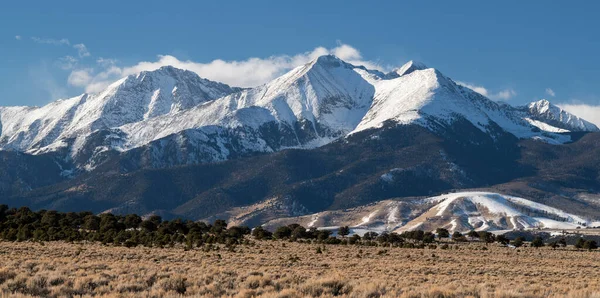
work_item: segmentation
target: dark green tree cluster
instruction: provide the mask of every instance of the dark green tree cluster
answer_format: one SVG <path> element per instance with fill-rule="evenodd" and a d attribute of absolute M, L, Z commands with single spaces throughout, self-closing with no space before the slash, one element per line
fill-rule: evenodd
<path fill-rule="evenodd" d="M 414 248 L 422 248 L 436 241 L 436 233 L 439 239 L 450 238 L 448 229 L 438 228 L 435 233 L 418 230 L 401 232 L 401 234 L 384 232 L 380 234 L 372 231 L 365 233 L 362 237 L 356 234 L 349 237 L 351 231 L 348 226 L 341 226 L 337 232 L 338 236 L 333 236 L 331 231 L 313 228 L 308 229 L 298 224 L 292 224 L 278 227 L 275 231 L 271 232 L 259 226 L 252 230 L 244 226 L 229 226 L 224 220 L 215 220 L 213 224 L 179 219 L 164 220 L 156 214 L 144 219 L 136 214 L 118 215 L 107 213 L 96 215 L 90 212 L 62 212 L 43 210 L 35 212 L 26 207 L 17 208 L 9 208 L 5 205 L 0 205 L 0 239 L 11 241 L 90 241 L 130 247 L 141 245 L 152 247 L 162 247 L 184 244 L 186 248 L 198 247 L 207 244 L 225 244 L 230 247 L 246 242 L 245 236 L 251 234 L 256 240 L 273 240 L 307 241 L 328 244 L 375 245 Z M 471 231 L 466 234 L 471 240 L 477 239 L 481 242 L 490 243 L 497 242 L 504 245 L 511 244 L 518 248 L 526 242 L 521 236 L 511 240 L 504 235 L 495 235 L 486 231 Z M 596 241 L 579 238 L 575 248 L 592 250 L 598 248 Z M 463 242 L 470 241 L 457 230 L 451 237 L 454 242 Z M 546 244 L 553 248 L 566 246 L 565 239 Z M 545 244 L 542 238 L 537 237 L 531 243 L 531 247 L 541 247 Z"/>
<path fill-rule="evenodd" d="M 7 205 L 0 205 L 0 238 L 10 241 L 26 241 L 30 240 L 39 241 L 91 241 L 117 245 L 132 246 L 142 245 L 163 247 L 178 244 L 184 244 L 188 247 L 199 246 L 204 244 L 221 243 L 231 245 L 241 243 L 246 235 L 250 233 L 250 228 L 234 226 L 227 228 L 227 223 L 222 220 L 216 220 L 212 225 L 193 221 L 177 219 L 169 221 L 163 220 L 160 216 L 154 215 L 144 219 L 137 215 L 131 214 L 123 216 L 106 213 L 95 215 L 90 212 L 62 212 L 42 210 L 35 212 L 26 207 L 8 209 Z"/>
<path fill-rule="evenodd" d="M 406 231 L 399 235 L 403 238 L 415 240 L 415 241 L 419 241 L 425 243 L 430 243 L 434 242 L 435 238 L 434 234 L 430 232 L 425 232 L 421 230 L 416 230 L 412 231 Z"/>
<path fill-rule="evenodd" d="M 307 229 L 299 224 L 290 224 L 290 225 L 278 227 L 271 235 L 271 237 L 267 238 L 260 238 L 255 236 L 258 239 L 285 239 L 294 241 L 301 240 L 317 240 L 324 243 L 335 244 L 341 243 L 341 240 L 336 237 L 332 237 L 332 232 L 328 230 L 319 230 L 315 228 L 311 228 Z M 253 230 L 253 235 L 255 235 L 255 232 L 258 228 L 262 234 L 263 229 L 262 227 L 258 227 Z"/>
<path fill-rule="evenodd" d="M 579 238 L 575 244 L 575 247 L 579 249 L 584 249 L 591 250 L 598 249 L 598 245 L 596 241 L 592 240 L 587 240 L 583 238 Z"/>
<path fill-rule="evenodd" d="M 291 224 L 286 226 L 280 226 L 272 233 L 259 226 L 253 229 L 252 235 L 256 240 L 275 239 L 281 239 L 293 241 L 313 241 L 318 243 L 331 244 L 351 244 L 368 245 L 370 246 L 375 245 L 405 247 L 422 247 L 427 243 L 431 243 L 435 241 L 435 234 L 421 230 L 405 232 L 401 234 L 384 232 L 380 234 L 372 231 L 365 233 L 362 237 L 357 234 L 348 237 L 351 232 L 350 228 L 346 226 L 339 227 L 337 231 L 338 237 L 332 236 L 332 231 L 313 228 L 308 229 L 298 224 Z"/>

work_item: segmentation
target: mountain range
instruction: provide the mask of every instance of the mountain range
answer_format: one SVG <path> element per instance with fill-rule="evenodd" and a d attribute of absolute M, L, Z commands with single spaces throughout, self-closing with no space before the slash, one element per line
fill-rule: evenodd
<path fill-rule="evenodd" d="M 253 88 L 239 88 L 201 78 L 195 73 L 168 66 L 125 77 L 100 92 L 57 101 L 42 107 L 0 107 L 0 203 L 50 209 L 144 214 L 157 213 L 166 217 L 181 216 L 198 220 L 225 218 L 233 222 L 253 225 L 311 216 L 390 200 L 420 202 L 426 197 L 460 189 L 485 190 L 500 197 L 518 196 L 573 215 L 565 218 L 574 226 L 596 224 L 600 211 L 597 151 L 600 135 L 598 127 L 543 100 L 517 107 L 493 101 L 447 77 L 438 70 L 412 61 L 389 73 L 350 64 L 328 54 L 300 66 L 266 84 Z M 513 212 L 511 218 L 492 216 L 498 223 L 485 225 L 483 229 L 505 229 L 538 227 L 555 219 L 525 219 L 529 224 L 509 224 L 517 215 Z M 401 229 L 430 209 L 418 207 L 407 208 L 413 211 L 394 215 L 400 224 L 393 229 Z M 457 201 L 483 206 L 466 210 L 492 209 L 497 200 L 473 200 L 468 194 Z M 463 229 L 478 228 L 469 220 L 458 222 L 444 221 L 445 226 Z"/>

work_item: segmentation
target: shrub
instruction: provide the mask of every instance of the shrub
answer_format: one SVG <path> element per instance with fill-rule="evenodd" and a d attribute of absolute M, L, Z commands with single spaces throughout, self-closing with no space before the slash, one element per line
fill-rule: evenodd
<path fill-rule="evenodd" d="M 126 240 L 123 245 L 126 247 L 130 248 L 138 246 L 136 245 L 138 244 L 134 241 L 130 240 Z"/>
<path fill-rule="evenodd" d="M 25 291 L 25 293 L 26 293 L 33 296 L 46 296 L 50 292 L 47 288 L 48 282 L 47 277 L 38 275 L 32 278 L 27 281 L 27 287 Z"/>
<path fill-rule="evenodd" d="M 7 289 L 13 294 L 18 293 L 25 293 L 27 285 L 27 279 L 25 278 L 18 278 L 16 279 L 11 281 L 6 284 Z"/>
<path fill-rule="evenodd" d="M 310 297 L 330 296 L 337 296 L 346 295 L 350 293 L 352 289 L 346 282 L 340 279 L 326 279 L 324 280 L 319 280 L 314 282 L 310 282 L 305 285 L 300 289 L 301 293 Z"/>
<path fill-rule="evenodd" d="M 590 250 L 597 249 L 598 247 L 596 241 L 592 240 L 588 240 L 583 244 L 583 248 L 586 249 Z"/>
<path fill-rule="evenodd" d="M 118 286 L 116 290 L 120 293 L 128 294 L 126 293 L 136 293 L 144 291 L 146 289 L 144 286 L 136 284 L 124 284 Z"/>
<path fill-rule="evenodd" d="M 355 234 L 351 236 L 348 241 L 349 244 L 355 244 L 359 242 L 361 238 L 358 234 Z"/>
<path fill-rule="evenodd" d="M 7 281 L 8 280 L 15 278 L 16 275 L 17 274 L 11 271 L 6 270 L 2 270 L 1 272 L 0 270 L 0 285 Z"/>
<path fill-rule="evenodd" d="M 544 246 L 544 243 L 541 237 L 537 236 L 539 237 L 535 237 L 531 243 L 531 246 L 537 248 Z"/>
<path fill-rule="evenodd" d="M 518 237 L 514 239 L 511 243 L 513 246 L 517 247 L 517 248 L 522 246 L 524 242 L 524 239 L 522 237 Z"/>
<path fill-rule="evenodd" d="M 584 244 L 585 244 L 585 240 L 583 238 L 579 238 L 576 243 L 575 246 L 575 247 L 579 249 L 583 248 Z"/>
<path fill-rule="evenodd" d="M 447 229 L 443 228 L 440 228 L 436 229 L 436 234 L 437 234 L 439 238 L 446 238 L 450 237 L 449 231 Z"/>
<path fill-rule="evenodd" d="M 177 292 L 179 294 L 184 294 L 187 290 L 187 279 L 183 277 L 179 276 L 175 276 L 177 277 L 173 277 L 166 279 L 162 280 L 160 285 L 163 290 L 168 292 L 171 291 Z"/>

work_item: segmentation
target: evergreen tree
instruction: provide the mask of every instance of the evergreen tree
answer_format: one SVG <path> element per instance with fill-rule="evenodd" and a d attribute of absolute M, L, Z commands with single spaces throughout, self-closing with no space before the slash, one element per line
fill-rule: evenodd
<path fill-rule="evenodd" d="M 290 237 L 292 232 L 290 228 L 287 226 L 281 226 L 280 228 L 279 226 L 273 234 L 273 237 L 277 239 L 286 239 Z"/>
<path fill-rule="evenodd" d="M 437 228 L 436 231 L 436 233 L 440 239 L 442 238 L 446 238 L 450 237 L 450 234 L 448 230 L 444 228 Z"/>
<path fill-rule="evenodd" d="M 509 239 L 504 235 L 500 235 L 496 236 L 496 241 L 501 244 L 506 245 L 509 243 Z"/>
<path fill-rule="evenodd" d="M 363 235 L 363 239 L 366 240 L 375 240 L 377 238 L 378 234 L 379 233 L 374 232 L 370 231 L 372 232 L 368 232 Z"/>
<path fill-rule="evenodd" d="M 583 238 L 579 238 L 576 243 L 575 246 L 576 248 L 581 249 L 584 247 L 585 241 Z"/>
<path fill-rule="evenodd" d="M 225 220 L 217 219 L 213 224 L 211 229 L 209 230 L 213 233 L 218 234 L 227 229 L 227 224 Z"/>
<path fill-rule="evenodd" d="M 531 246 L 537 248 L 545 246 L 542 238 L 538 236 L 539 237 L 535 237 L 531 243 Z"/>
<path fill-rule="evenodd" d="M 307 234 L 306 228 L 303 227 L 299 225 L 297 225 L 293 230 L 292 228 L 291 237 L 291 238 L 295 239 L 299 239 L 306 238 Z"/>
<path fill-rule="evenodd" d="M 158 215 L 151 215 L 147 220 L 153 223 L 154 223 L 154 225 L 158 227 L 162 222 L 162 217 Z"/>
<path fill-rule="evenodd" d="M 585 241 L 582 247 L 585 249 L 591 250 L 599 248 L 598 247 L 598 245 L 596 241 L 592 240 L 589 240 Z"/>
<path fill-rule="evenodd" d="M 475 238 L 479 238 L 479 233 L 473 230 L 472 230 L 468 232 L 467 236 L 471 238 L 471 239 Z"/>
<path fill-rule="evenodd" d="M 517 247 L 517 248 L 522 246 L 524 242 L 524 239 L 522 237 L 518 237 L 514 239 L 511 243 L 513 246 Z"/>
<path fill-rule="evenodd" d="M 350 233 L 350 228 L 347 226 L 340 226 L 338 230 L 338 235 L 345 237 L 349 235 Z"/>
<path fill-rule="evenodd" d="M 558 242 L 558 244 L 562 246 L 562 247 L 566 247 L 567 245 L 566 239 L 565 238 L 561 238 Z"/>
<path fill-rule="evenodd" d="M 261 226 L 256 226 L 252 231 L 252 235 L 255 239 L 259 240 L 271 238 L 272 234 Z"/>
<path fill-rule="evenodd" d="M 134 229 L 138 228 L 142 221 L 142 218 L 136 214 L 130 214 L 126 216 L 125 215 L 124 223 L 126 228 L 129 229 Z"/>
<path fill-rule="evenodd" d="M 96 231 L 100 229 L 100 220 L 97 216 L 93 215 L 87 215 L 84 219 L 83 229 L 92 231 Z"/>

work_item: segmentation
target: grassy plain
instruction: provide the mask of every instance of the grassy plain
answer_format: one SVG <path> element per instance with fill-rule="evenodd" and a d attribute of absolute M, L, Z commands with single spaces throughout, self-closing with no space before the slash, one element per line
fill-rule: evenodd
<path fill-rule="evenodd" d="M 31 242 L 0 242 L 0 297 L 48 296 L 63 297 L 176 297 L 182 296 L 203 297 L 418 297 L 600 297 L 600 252 L 578 251 L 573 249 L 527 248 L 513 249 L 475 243 L 457 245 L 451 244 L 449 249 L 418 249 L 312 244 L 277 241 L 252 241 L 253 245 L 239 245 L 233 250 L 220 246 L 187 250 L 180 248 L 132 248 L 105 246 L 97 243 L 76 244 L 56 242 L 42 244 Z"/>

